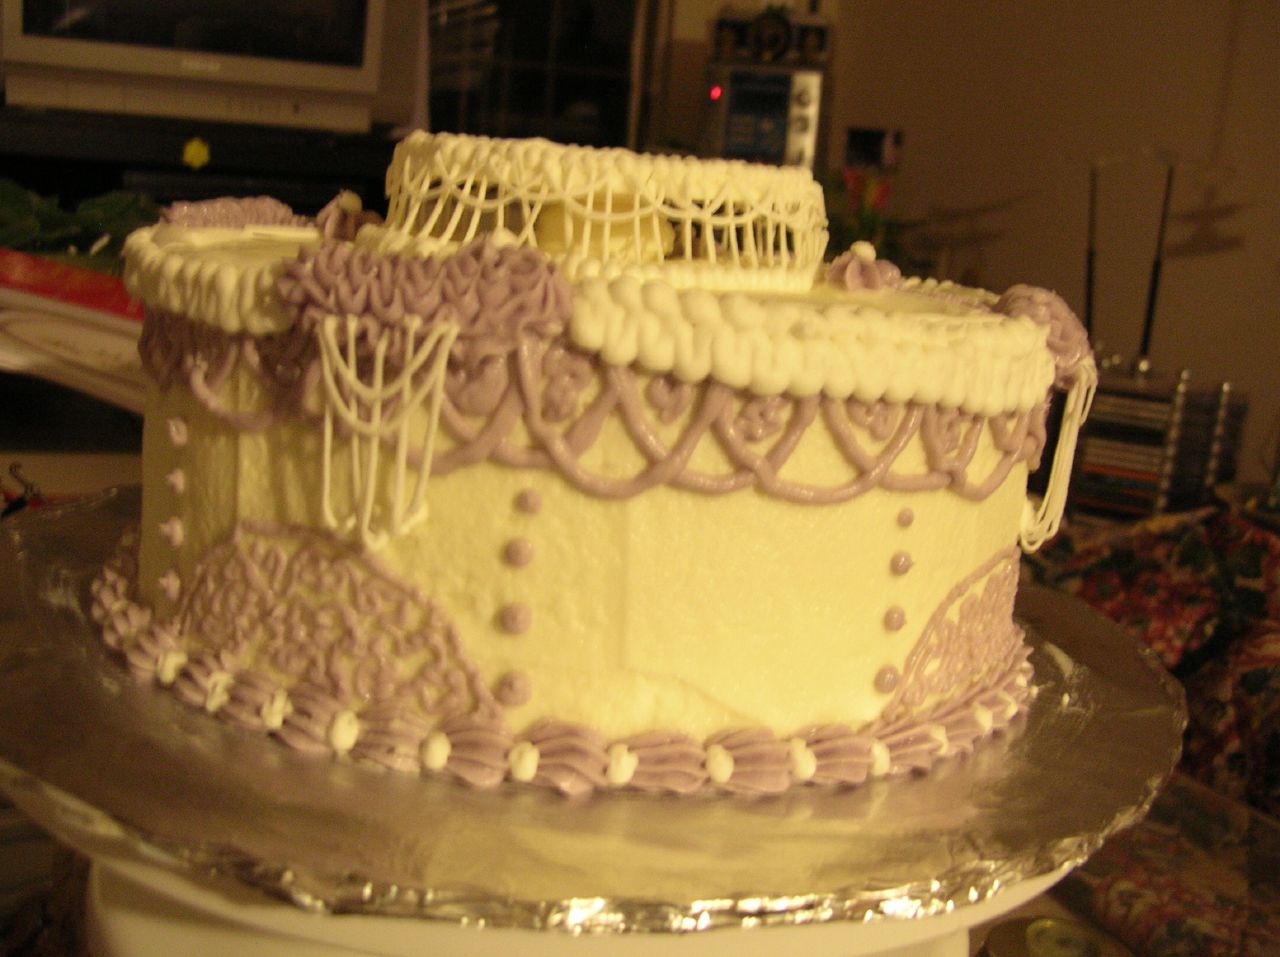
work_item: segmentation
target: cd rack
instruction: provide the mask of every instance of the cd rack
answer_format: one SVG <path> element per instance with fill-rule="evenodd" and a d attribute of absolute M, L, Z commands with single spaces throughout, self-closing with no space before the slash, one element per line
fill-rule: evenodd
<path fill-rule="evenodd" d="M 1103 372 L 1079 447 L 1069 504 L 1073 515 L 1108 520 L 1133 519 L 1196 507 L 1210 501 L 1215 486 L 1234 479 L 1247 400 L 1228 381 L 1205 387 L 1193 386 L 1188 370 L 1176 374 Z"/>

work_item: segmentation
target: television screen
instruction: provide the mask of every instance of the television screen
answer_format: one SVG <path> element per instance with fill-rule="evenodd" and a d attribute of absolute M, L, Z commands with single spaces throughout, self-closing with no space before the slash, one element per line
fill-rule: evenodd
<path fill-rule="evenodd" d="M 360 67 L 365 48 L 366 0 L 132 0 L 22 0 L 23 35 L 75 40 L 107 42 L 160 49 L 249 56 L 305 63 Z"/>
<path fill-rule="evenodd" d="M 370 129 L 372 102 L 379 88 L 385 0 L 0 0 L 3 47 L 2 68 L 5 106 L 164 117 L 360 132 Z"/>

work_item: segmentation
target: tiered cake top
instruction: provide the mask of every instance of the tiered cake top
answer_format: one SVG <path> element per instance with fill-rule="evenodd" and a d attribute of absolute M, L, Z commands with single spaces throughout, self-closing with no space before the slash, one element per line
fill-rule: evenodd
<path fill-rule="evenodd" d="M 806 169 L 769 167 L 737 161 L 709 160 L 556 144 L 542 139 L 505 140 L 440 133 L 415 132 L 399 143 L 387 177 L 389 208 L 386 225 L 363 236 L 385 251 L 427 254 L 492 233 L 548 254 L 571 281 L 590 276 L 614 277 L 625 271 L 662 279 L 678 287 L 754 289 L 807 289 L 826 249 L 827 235 L 823 192 Z"/>
<path fill-rule="evenodd" d="M 364 224 L 351 242 L 325 245 L 321 230 L 301 226 L 286 208 L 265 208 L 262 200 L 189 209 L 130 240 L 131 282 L 149 304 L 234 334 L 275 335 L 295 328 L 295 313 L 274 290 L 291 259 L 301 262 L 314 307 L 330 302 L 334 316 L 372 315 L 382 324 L 410 316 L 430 322 L 444 315 L 432 305 L 450 301 L 452 269 L 421 268 L 422 262 L 476 259 L 477 279 L 493 297 L 504 279 L 482 264 L 506 259 L 467 252 L 477 243 L 535 258 L 519 269 L 548 269 L 574 286 L 567 335 L 574 346 L 615 366 L 630 366 L 691 384 L 711 380 L 756 394 L 936 404 L 981 415 L 1026 411 L 1039 403 L 1064 366 L 1082 361 L 1069 310 L 1012 298 L 933 281 L 906 280 L 864 243 L 822 270 L 827 237 L 822 192 L 807 170 L 559 145 L 542 140 L 505 140 L 418 132 L 400 142 L 388 174 L 389 216 L 385 224 Z"/>

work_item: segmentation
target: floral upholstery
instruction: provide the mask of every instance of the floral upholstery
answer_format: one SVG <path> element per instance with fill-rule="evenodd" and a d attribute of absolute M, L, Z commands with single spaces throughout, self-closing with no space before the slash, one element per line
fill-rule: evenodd
<path fill-rule="evenodd" d="M 1183 682 L 1188 695 L 1189 720 L 1182 769 L 1229 797 L 1244 800 L 1263 811 L 1280 817 L 1280 536 L 1236 513 L 1213 508 L 1175 516 L 1166 516 L 1088 536 L 1065 534 L 1027 563 L 1038 581 L 1076 595 L 1153 649 L 1169 670 Z"/>
<path fill-rule="evenodd" d="M 1280 818 L 1280 622 L 1268 620 L 1258 623 L 1229 647 L 1221 659 L 1208 662 L 1185 681 L 1188 694 L 1189 724 L 1182 763 L 1183 769 L 1224 795 L 1243 801 Z"/>
<path fill-rule="evenodd" d="M 1036 580 L 1077 596 L 1153 649 L 1188 692 L 1188 725 L 1180 767 L 1143 822 L 1115 836 L 1061 884 L 1056 893 L 1143 956 L 1173 957 L 1280 954 L 1280 686 L 1280 536 L 1237 512 L 1206 509 L 1093 533 L 1065 534 L 1026 563 Z"/>
<path fill-rule="evenodd" d="M 1070 907 L 1086 915 L 1140 955 L 1150 957 L 1261 957 L 1280 952 L 1280 823 L 1226 799 L 1184 776 L 1175 774 L 1142 823 L 1111 838 L 1086 864 L 1072 872 L 1054 891 Z"/>

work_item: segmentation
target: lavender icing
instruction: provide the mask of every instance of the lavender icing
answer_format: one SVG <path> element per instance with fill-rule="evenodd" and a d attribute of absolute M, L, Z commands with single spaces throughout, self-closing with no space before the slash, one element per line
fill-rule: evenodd
<path fill-rule="evenodd" d="M 1022 630 L 1012 622 L 1012 611 L 1019 573 L 1019 554 L 1016 548 L 1001 552 L 959 582 L 932 614 L 904 666 L 902 680 L 884 714 L 891 720 L 915 713 L 927 700 L 959 698 L 973 685 L 988 680 L 1025 652 Z"/>
<path fill-rule="evenodd" d="M 422 755 L 423 743 L 432 733 L 431 725 L 416 715 L 399 713 L 386 709 L 369 709 L 360 715 L 361 734 L 348 754 L 355 760 L 379 766 L 402 773 L 418 774 L 426 762 Z M 437 770 L 443 767 L 442 761 Z"/>
<path fill-rule="evenodd" d="M 498 703 L 505 707 L 517 707 L 528 702 L 532 693 L 532 687 L 529 677 L 522 672 L 514 671 L 504 675 L 499 682 L 494 695 Z"/>
<path fill-rule="evenodd" d="M 877 259 L 875 251 L 869 242 L 857 242 L 851 249 L 840 255 L 827 267 L 827 281 L 839 288 L 851 291 L 899 288 L 902 284 L 901 270 L 888 260 Z"/>
<path fill-rule="evenodd" d="M 1047 345 L 1054 357 L 1056 371 L 1055 386 L 1065 389 L 1074 381 L 1081 366 L 1092 359 L 1092 352 L 1084 326 L 1063 299 L 1055 293 L 1045 289 L 1023 284 L 1011 286 L 1001 297 L 994 307 L 996 311 L 1011 316 L 1023 316 L 1049 328 Z"/>
<path fill-rule="evenodd" d="M 655 730 L 626 738 L 621 743 L 636 759 L 636 768 L 629 782 L 630 787 L 647 792 L 661 792 L 677 794 L 689 794 L 701 789 L 709 782 L 705 764 L 705 753 L 701 743 L 679 732 Z"/>
<path fill-rule="evenodd" d="M 901 491 L 948 489 L 964 498 L 982 500 L 995 490 L 1018 462 L 1037 462 L 1044 443 L 1044 405 L 1025 413 L 984 418 L 937 406 L 879 404 L 873 410 L 854 400 L 778 397 L 768 403 L 715 382 L 700 385 L 701 399 L 677 437 L 668 441 L 645 396 L 652 393 L 644 375 L 625 368 L 598 368 L 595 395 L 568 424 L 548 421 L 537 403 L 525 403 L 522 397 L 543 393 L 542 358 L 557 345 L 526 339 L 517 347 L 490 414 L 478 422 L 463 412 L 447 393 L 441 423 L 456 445 L 435 455 L 432 470 L 441 475 L 485 458 L 514 467 L 554 468 L 583 493 L 608 498 L 630 497 L 662 483 L 715 495 L 752 487 L 780 499 L 805 504 L 830 504 L 848 500 L 877 487 Z M 820 420 L 849 466 L 849 480 L 836 485 L 815 485 L 780 476 L 805 431 Z M 633 475 L 614 476 L 589 470 L 582 459 L 607 417 L 617 415 L 646 463 Z M 696 446 L 705 440 L 723 447 L 732 465 L 723 472 L 706 472 L 689 465 Z M 895 470 L 896 461 L 917 436 L 925 445 L 928 465 L 925 471 Z M 985 431 L 1000 454 L 986 474 L 975 475 L 969 470 Z M 513 441 L 517 423 L 534 438 L 532 446 Z M 866 422 L 878 429 L 888 422 L 888 441 L 877 442 Z"/>
<path fill-rule="evenodd" d="M 191 202 L 177 202 L 164 209 L 161 214 L 162 222 L 187 227 L 243 228 L 253 226 L 311 226 L 311 221 L 305 217 L 296 215 L 290 207 L 279 200 L 266 196 L 250 198 L 237 198 L 227 197 Z"/>
<path fill-rule="evenodd" d="M 491 720 L 476 719 L 465 715 L 459 715 L 444 720 L 439 729 L 451 745 L 445 769 L 464 783 L 479 788 L 494 788 L 505 779 L 509 767 L 507 755 L 514 743 L 513 736 L 501 724 Z"/>
<path fill-rule="evenodd" d="M 716 781 L 722 788 L 731 792 L 753 794 L 779 793 L 791 785 L 791 765 L 789 745 L 786 740 L 777 738 L 769 729 L 750 728 L 723 732 L 712 736 L 707 743 L 707 751 L 719 747 L 728 758 L 727 774 L 723 781 Z"/>
<path fill-rule="evenodd" d="M 531 779 L 532 783 L 552 788 L 568 796 L 578 796 L 606 786 L 609 761 L 606 740 L 600 735 L 587 727 L 556 721 L 541 721 L 525 732 L 524 739 L 537 749 L 538 757 L 537 770 Z"/>
<path fill-rule="evenodd" d="M 508 634 L 515 635 L 524 634 L 532 625 L 532 613 L 529 607 L 523 603 L 511 603 L 503 607 L 499 614 L 499 623 L 502 630 Z"/>
<path fill-rule="evenodd" d="M 885 666 L 878 671 L 874 680 L 874 686 L 876 690 L 882 694 L 890 694 L 896 689 L 899 683 L 901 676 L 900 672 L 895 668 L 891 666 Z"/>
<path fill-rule="evenodd" d="M 344 190 L 319 211 L 316 217 L 315 224 L 322 236 L 329 240 L 352 241 L 361 228 L 366 225 L 378 225 L 382 223 L 382 217 L 375 212 L 363 209 L 359 196 L 352 192 Z"/>
<path fill-rule="evenodd" d="M 540 494 L 535 489 L 525 489 L 518 494 L 515 501 L 516 508 L 520 511 L 527 514 L 536 514 L 541 511 L 542 501 Z"/>
<path fill-rule="evenodd" d="M 168 224 L 198 228 L 244 229 L 248 226 L 315 226 L 325 238 L 352 241 L 363 225 L 380 224 L 383 218 L 374 212 L 363 209 L 359 196 L 345 189 L 325 205 L 314 220 L 295 214 L 290 207 L 270 196 L 242 197 L 222 197 L 194 202 L 176 202 L 161 211 L 160 220 Z"/>
<path fill-rule="evenodd" d="M 534 555 L 534 547 L 528 539 L 520 537 L 508 541 L 503 550 L 503 557 L 506 563 L 517 568 L 525 567 L 532 562 Z"/>
<path fill-rule="evenodd" d="M 527 333 L 550 339 L 562 333 L 571 312 L 571 288 L 549 259 L 530 248 L 510 246 L 500 248 L 485 240 L 476 240 L 447 257 L 415 258 L 381 254 L 345 243 L 330 242 L 315 250 L 304 250 L 294 262 L 288 263 L 277 285 L 282 299 L 297 311 L 301 325 L 308 333 L 332 314 L 360 318 L 366 340 L 383 331 L 394 336 L 407 316 L 456 323 L 460 331 L 450 360 L 457 366 L 472 370 L 513 350 L 517 342 Z M 393 345 L 387 354 L 397 354 Z"/>

